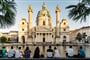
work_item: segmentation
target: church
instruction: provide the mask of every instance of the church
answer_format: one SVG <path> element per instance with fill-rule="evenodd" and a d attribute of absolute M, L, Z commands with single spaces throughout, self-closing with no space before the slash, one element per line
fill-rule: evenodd
<path fill-rule="evenodd" d="M 64 42 L 69 42 L 69 25 L 66 19 L 65 18 L 61 20 L 60 19 L 60 14 L 61 10 L 59 6 L 60 5 L 57 5 L 55 10 L 56 18 L 55 16 L 56 20 L 56 23 L 54 28 L 52 25 L 52 17 L 47 8 L 46 9 L 46 5 L 44 2 L 40 11 L 38 11 L 36 19 L 36 24 L 34 27 L 32 24 L 32 20 L 33 22 L 32 18 L 33 10 L 31 4 L 28 8 L 28 23 L 25 18 L 22 18 L 20 23 L 19 24 L 19 29 L 18 34 L 19 42 L 22 43 L 32 43 L 37 44 L 41 43 L 52 44 L 56 44 Z"/>

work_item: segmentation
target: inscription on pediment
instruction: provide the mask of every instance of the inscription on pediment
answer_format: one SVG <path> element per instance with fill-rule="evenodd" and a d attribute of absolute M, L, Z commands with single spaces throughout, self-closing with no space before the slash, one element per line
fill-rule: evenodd
<path fill-rule="evenodd" d="M 49 32 L 53 31 L 52 30 L 51 28 L 47 27 L 37 27 L 36 30 L 37 31 Z"/>

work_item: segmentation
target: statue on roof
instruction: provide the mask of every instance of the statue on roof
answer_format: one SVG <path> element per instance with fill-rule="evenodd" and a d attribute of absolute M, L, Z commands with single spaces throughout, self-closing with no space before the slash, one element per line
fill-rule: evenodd
<path fill-rule="evenodd" d="M 29 12 L 33 12 L 32 6 L 30 5 L 29 4 L 28 11 Z"/>
<path fill-rule="evenodd" d="M 60 12 L 61 10 L 59 5 L 57 5 L 56 8 L 56 12 Z"/>

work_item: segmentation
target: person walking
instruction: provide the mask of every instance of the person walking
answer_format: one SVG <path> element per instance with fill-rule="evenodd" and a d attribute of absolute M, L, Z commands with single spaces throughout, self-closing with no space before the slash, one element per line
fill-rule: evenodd
<path fill-rule="evenodd" d="M 2 47 L 2 58 L 5 58 L 6 56 L 7 51 L 5 47 Z"/>
<path fill-rule="evenodd" d="M 47 48 L 47 56 L 48 58 L 52 58 L 53 56 L 53 50 L 50 45 L 48 50 Z"/>
<path fill-rule="evenodd" d="M 35 49 L 33 58 L 40 58 L 40 51 L 39 47 L 35 47 L 37 48 Z"/>
<path fill-rule="evenodd" d="M 60 58 L 60 56 L 59 52 L 55 46 L 54 48 L 54 58 Z"/>
<path fill-rule="evenodd" d="M 8 54 L 8 58 L 14 58 L 15 56 L 15 49 L 14 51 L 13 47 L 12 45 L 10 51 L 9 49 L 7 56 Z"/>
<path fill-rule="evenodd" d="M 24 58 L 30 58 L 31 49 L 30 51 L 29 47 L 25 47 L 27 48 L 24 50 Z"/>
<path fill-rule="evenodd" d="M 21 48 L 20 46 L 15 52 L 15 58 L 21 58 L 22 53 Z"/>
<path fill-rule="evenodd" d="M 85 51 L 82 46 L 80 46 L 79 53 L 79 57 L 81 58 L 85 58 L 86 54 L 85 55 Z"/>
<path fill-rule="evenodd" d="M 66 49 L 67 55 L 67 57 L 72 58 L 74 54 L 72 47 L 73 46 L 68 46 L 70 47 Z"/>

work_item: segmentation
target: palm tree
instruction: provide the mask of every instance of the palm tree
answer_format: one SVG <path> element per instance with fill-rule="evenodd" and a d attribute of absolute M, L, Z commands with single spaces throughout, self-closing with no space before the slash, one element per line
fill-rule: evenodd
<path fill-rule="evenodd" d="M 82 38 L 85 42 L 86 41 L 86 37 L 87 37 L 86 33 L 84 33 L 82 34 Z"/>
<path fill-rule="evenodd" d="M 76 37 L 76 41 L 77 40 L 80 42 L 82 39 L 82 34 L 80 33 L 78 33 Z"/>
<path fill-rule="evenodd" d="M 75 21 L 79 21 L 80 19 L 80 22 L 85 22 L 87 17 L 88 15 L 89 17 L 90 11 L 90 0 L 81 0 L 81 2 L 80 2 L 76 5 L 70 5 L 66 7 L 66 9 L 70 9 L 69 12 L 68 17 L 69 15 L 69 18 L 74 20 Z"/>
<path fill-rule="evenodd" d="M 16 2 L 15 4 L 14 0 L 0 0 L 0 28 L 4 28 L 9 27 L 14 24 L 15 20 L 15 17 L 16 13 L 15 15 L 16 9 Z"/>
<path fill-rule="evenodd" d="M 0 43 L 6 43 L 7 42 L 7 38 L 5 36 L 1 36 L 3 37 L 0 37 Z"/>

